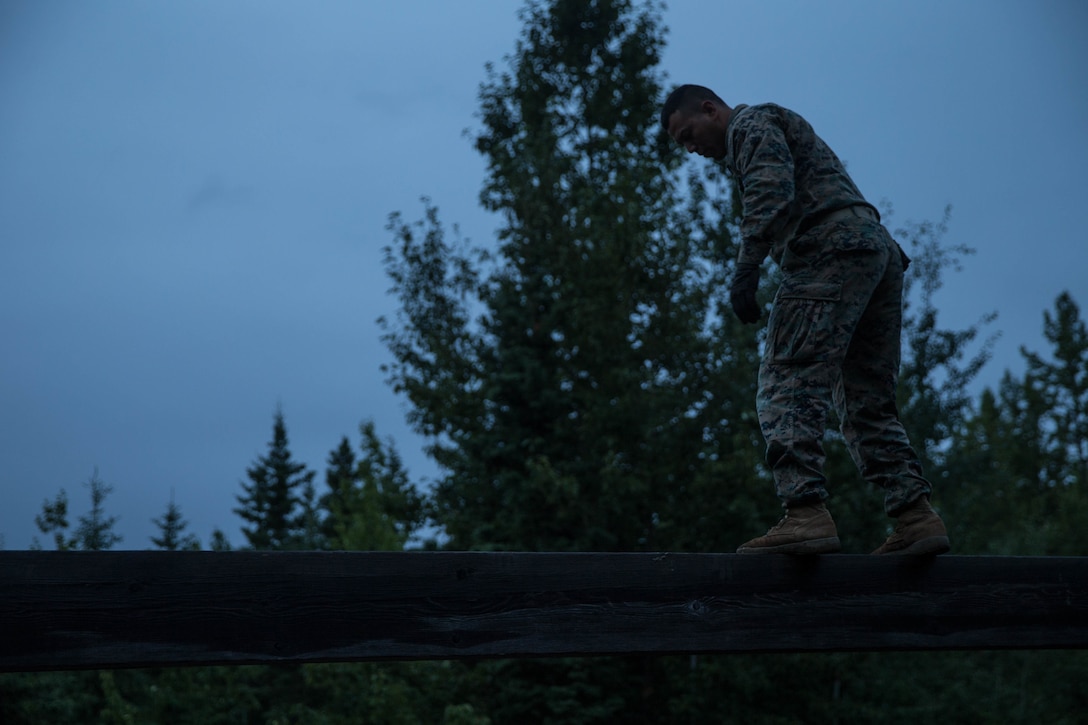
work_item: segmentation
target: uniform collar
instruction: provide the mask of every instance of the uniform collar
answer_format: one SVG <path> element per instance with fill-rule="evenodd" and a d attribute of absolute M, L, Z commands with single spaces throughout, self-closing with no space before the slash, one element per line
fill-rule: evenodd
<path fill-rule="evenodd" d="M 739 104 L 732 109 L 725 131 L 726 149 L 726 153 L 720 163 L 730 170 L 735 169 L 734 160 L 733 135 L 732 137 L 731 130 L 738 116 L 744 110 L 748 108 L 748 104 Z"/>

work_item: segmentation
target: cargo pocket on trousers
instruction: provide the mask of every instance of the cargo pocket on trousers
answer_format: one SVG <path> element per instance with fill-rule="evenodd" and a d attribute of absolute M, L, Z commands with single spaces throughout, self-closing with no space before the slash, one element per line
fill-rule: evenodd
<path fill-rule="evenodd" d="M 823 361 L 828 358 L 833 338 L 833 309 L 841 297 L 841 283 L 794 280 L 785 280 L 777 293 L 769 325 L 771 348 L 769 358 L 776 363 L 803 363 Z"/>

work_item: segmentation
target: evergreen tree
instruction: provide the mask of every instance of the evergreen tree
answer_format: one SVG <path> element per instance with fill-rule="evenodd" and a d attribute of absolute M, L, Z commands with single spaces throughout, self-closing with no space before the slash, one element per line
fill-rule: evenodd
<path fill-rule="evenodd" d="M 1064 292 L 1056 299 L 1054 314 L 1044 312 L 1044 336 L 1053 347 L 1053 362 L 1020 347 L 1026 360 L 1028 378 L 1043 400 L 1046 410 L 1045 432 L 1051 465 L 1046 473 L 1047 481 L 1056 486 L 1088 486 L 1088 330 L 1080 316 L 1078 307 L 1069 292 Z"/>
<path fill-rule="evenodd" d="M 326 548 L 326 542 L 321 532 L 322 527 L 315 488 L 312 479 L 315 472 L 311 472 L 310 480 L 304 482 L 299 499 L 299 510 L 294 520 L 295 526 L 295 531 L 289 548 L 300 550 L 320 550 Z"/>
<path fill-rule="evenodd" d="M 243 494 L 236 497 L 240 507 L 233 509 L 249 526 L 243 527 L 243 532 L 252 548 L 260 550 L 278 550 L 296 548 L 304 541 L 307 521 L 304 495 L 316 472 L 307 470 L 306 464 L 294 460 L 290 451 L 287 432 L 282 411 L 278 409 L 274 416 L 273 435 L 268 452 L 246 470 L 250 484 L 242 483 Z"/>
<path fill-rule="evenodd" d="M 1045 440 L 1047 466 L 1043 469 L 1050 505 L 1041 514 L 1043 529 L 1047 534 L 1046 554 L 1088 555 L 1088 536 L 1083 523 L 1088 519 L 1088 330 L 1071 295 L 1064 291 L 1056 300 L 1054 314 L 1044 312 L 1044 336 L 1053 347 L 1053 361 L 1021 349 L 1027 361 L 1027 374 L 1032 390 L 1042 397 L 1046 409 L 1041 432 Z"/>
<path fill-rule="evenodd" d="M 952 520 L 961 522 L 953 533 L 964 540 L 968 552 L 1014 555 L 1045 554 L 1084 554 L 1088 549 L 1088 538 L 1081 523 L 1088 514 L 1088 480 L 1085 473 L 1088 457 L 1088 338 L 1076 304 L 1067 292 L 1056 299 L 1054 314 L 1044 313 L 1044 335 L 1053 348 L 1052 360 L 1021 347 L 1027 369 L 1021 378 L 1006 371 L 996 391 L 984 389 L 974 414 L 967 420 L 952 447 L 959 465 L 953 478 L 963 481 L 955 503 L 958 509 Z"/>
<path fill-rule="evenodd" d="M 343 436 L 338 446 L 329 453 L 325 475 L 327 490 L 320 499 L 320 507 L 324 512 L 322 523 L 322 533 L 331 548 L 336 548 L 335 542 L 337 529 L 347 525 L 343 520 L 348 505 L 347 500 L 356 482 L 356 460 L 354 451 L 347 436 Z"/>
<path fill-rule="evenodd" d="M 76 543 L 74 539 L 68 537 L 66 533 L 69 527 L 68 514 L 68 500 L 66 492 L 63 487 L 52 501 L 47 499 L 43 501 L 42 512 L 35 517 L 35 524 L 43 534 L 52 534 L 56 550 L 66 550 L 74 548 Z M 40 548 L 35 538 L 34 548 Z"/>
<path fill-rule="evenodd" d="M 228 538 L 224 532 L 220 529 L 217 528 L 213 530 L 209 547 L 211 551 L 223 552 L 232 550 L 232 547 Z"/>
<path fill-rule="evenodd" d="M 657 5 L 566 0 L 528 3 L 523 13 L 525 28 L 507 72 L 491 71 L 481 90 L 483 128 L 475 139 L 490 168 L 481 203 L 504 218 L 495 257 L 447 241 L 433 206 L 418 225 L 390 222 L 398 243 L 387 251 L 387 267 L 402 305 L 399 329 L 385 323 L 385 339 L 394 355 L 390 381 L 412 401 L 415 427 L 435 441 L 431 452 L 446 473 L 434 490 L 436 512 L 454 548 L 629 550 L 664 548 L 713 548 L 750 532 L 753 512 L 749 506 L 730 507 L 737 489 L 756 484 L 757 428 L 749 409 L 754 399 L 755 335 L 721 314 L 722 270 L 735 252 L 719 196 L 702 193 L 703 179 L 692 177 L 682 202 L 679 154 L 662 154 L 655 116 L 663 93 L 656 69 L 662 42 Z"/>
<path fill-rule="evenodd" d="M 117 517 L 106 516 L 103 504 L 106 497 L 114 490 L 99 478 L 96 467 L 91 477 L 85 485 L 89 490 L 92 504 L 89 512 L 78 519 L 78 524 L 75 535 L 79 548 L 86 550 L 108 550 L 121 541 L 122 537 L 114 532 L 114 527 L 117 521 Z"/>
<path fill-rule="evenodd" d="M 113 529 L 118 518 L 105 515 L 104 500 L 114 490 L 99 477 L 96 467 L 91 476 L 84 485 L 90 492 L 91 510 L 77 519 L 77 525 L 73 534 L 69 536 L 67 532 L 69 528 L 68 513 L 68 496 L 62 488 L 53 501 L 45 500 L 40 514 L 35 517 L 35 522 L 42 534 L 53 534 L 54 543 L 57 550 L 108 550 L 123 539 Z"/>
<path fill-rule="evenodd" d="M 325 481 L 331 490 L 322 497 L 321 508 L 327 512 L 323 522 L 324 530 L 330 548 L 348 550 L 401 550 L 423 523 L 423 500 L 413 486 L 392 441 L 384 442 L 378 437 L 374 423 L 369 420 L 360 426 L 362 456 L 357 460 L 346 437 L 329 455 Z"/>
<path fill-rule="evenodd" d="M 153 523 L 158 527 L 160 533 L 158 537 L 151 537 L 151 541 L 157 548 L 168 551 L 185 550 L 199 550 L 200 546 L 195 536 L 185 533 L 188 524 L 183 517 L 180 506 L 175 503 L 172 490 L 170 500 L 163 516 L 157 519 L 153 519 Z"/>
<path fill-rule="evenodd" d="M 403 546 L 424 523 L 424 512 L 423 499 L 410 481 L 405 467 L 392 439 L 383 441 L 378 436 L 373 421 L 366 421 L 360 427 L 361 440 L 360 447 L 362 454 L 358 462 L 356 478 L 363 484 L 363 498 L 374 500 L 385 526 L 393 530 Z"/>

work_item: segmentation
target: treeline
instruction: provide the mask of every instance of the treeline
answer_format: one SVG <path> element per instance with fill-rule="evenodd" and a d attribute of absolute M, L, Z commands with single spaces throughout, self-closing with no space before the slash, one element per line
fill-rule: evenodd
<path fill-rule="evenodd" d="M 480 203 L 503 219 L 496 241 L 479 248 L 445 227 L 429 202 L 418 221 L 392 215 L 384 261 L 400 309 L 380 324 L 393 361 L 384 369 L 390 385 L 410 403 L 410 422 L 426 440 L 442 474 L 427 491 L 412 484 L 391 444 L 365 423 L 358 447 L 344 439 L 326 460 L 325 485 L 290 453 L 283 415 L 276 416 L 268 452 L 248 470 L 237 507 L 248 546 L 260 549 L 400 549 L 408 544 L 458 550 L 727 552 L 768 527 L 779 515 L 753 407 L 761 331 L 735 322 L 725 297 L 736 251 L 737 201 L 721 172 L 688 165 L 659 132 L 654 119 L 665 90 L 658 66 L 665 39 L 659 7 L 622 0 L 531 0 L 524 8 L 524 29 L 505 69 L 491 68 L 480 90 L 480 128 L 473 139 L 488 166 Z M 1088 657 L 1078 651 L 641 657 L 177 669 L 7 675 L 0 679 L 0 719 L 4 722 L 337 723 L 658 723 L 1079 722 L 1087 705 Z M 936 301 L 944 280 L 973 250 L 946 242 L 948 214 L 938 223 L 903 223 L 895 232 L 914 260 L 909 272 L 899 404 L 901 415 L 923 459 L 957 554 L 1087 555 L 1088 543 L 1088 334 L 1073 296 L 1063 291 L 1043 317 L 1047 351 L 1024 351 L 1024 373 L 1006 372 L 997 387 L 971 393 L 991 354 L 993 314 L 960 331 L 941 327 Z M 825 439 L 833 511 L 846 552 L 870 552 L 889 532 L 880 494 L 860 479 L 839 435 Z M 160 548 L 190 547 L 176 506 L 160 519 Z M 81 521 L 73 537 L 65 526 L 48 530 L 60 545 L 87 546 Z M 775 279 L 768 274 L 762 300 L 769 303 Z M 47 504 L 40 523 L 55 525 Z M 104 510 L 90 520 L 109 524 Z"/>
<path fill-rule="evenodd" d="M 424 498 L 412 483 L 392 440 L 381 440 L 372 421 L 361 423 L 358 454 L 346 435 L 328 455 L 324 489 L 319 496 L 314 483 L 316 472 L 294 457 L 290 449 L 284 413 L 277 408 L 267 452 L 247 468 L 233 513 L 240 517 L 247 550 L 400 550 L 425 523 Z M 110 550 L 123 539 L 115 530 L 117 517 L 107 515 L 105 501 L 114 488 L 103 480 L 96 469 L 84 485 L 90 496 L 90 510 L 71 525 L 68 494 L 63 488 L 53 499 L 47 499 L 34 521 L 41 532 L 49 537 L 57 550 Z M 172 497 L 161 517 L 152 519 L 158 533 L 149 539 L 154 548 L 169 551 L 202 549 L 199 539 L 189 531 L 182 509 Z M 215 529 L 207 547 L 215 552 L 231 550 L 230 539 L 223 531 Z M 43 548 L 36 537 L 32 548 Z"/>

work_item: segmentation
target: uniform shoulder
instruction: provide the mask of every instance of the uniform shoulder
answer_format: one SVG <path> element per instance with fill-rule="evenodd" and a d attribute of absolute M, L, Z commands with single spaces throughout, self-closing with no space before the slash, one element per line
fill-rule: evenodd
<path fill-rule="evenodd" d="M 770 103 L 760 103 L 758 104 L 746 105 L 742 104 L 737 106 L 733 109 L 733 116 L 730 122 L 735 122 L 737 127 L 743 126 L 748 127 L 770 124 L 780 124 L 782 119 L 793 113 L 778 104 Z"/>
<path fill-rule="evenodd" d="M 793 111 L 781 105 L 769 102 L 755 104 L 738 106 L 736 110 L 743 109 L 742 115 L 744 115 L 751 119 L 768 118 L 780 118 L 792 115 L 797 115 Z"/>

